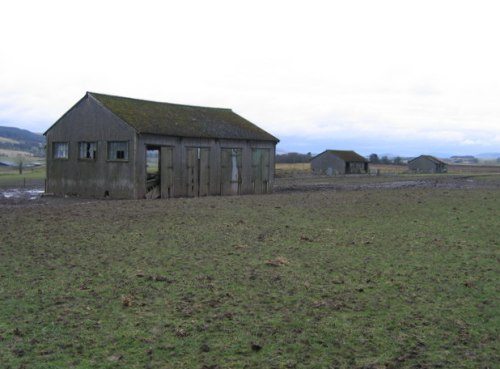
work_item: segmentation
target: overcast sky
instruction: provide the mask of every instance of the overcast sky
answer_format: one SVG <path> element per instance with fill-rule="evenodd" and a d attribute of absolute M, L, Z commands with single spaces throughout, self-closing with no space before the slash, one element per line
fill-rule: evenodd
<path fill-rule="evenodd" d="M 326 149 L 353 149 L 364 155 L 372 153 L 412 156 L 422 154 L 474 154 L 500 151 L 500 6 L 497 1 L 471 0 L 366 0 L 323 1 L 265 0 L 156 1 L 98 0 L 75 1 L 67 0 L 18 0 L 0 2 L 0 125 L 10 125 L 42 133 L 88 91 L 175 103 L 229 108 L 281 139 L 278 150 L 319 153 Z"/>

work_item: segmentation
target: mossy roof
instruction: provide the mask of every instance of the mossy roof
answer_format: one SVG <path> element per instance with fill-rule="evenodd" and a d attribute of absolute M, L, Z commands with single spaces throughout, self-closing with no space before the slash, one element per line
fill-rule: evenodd
<path fill-rule="evenodd" d="M 436 164 L 445 165 L 446 165 L 446 163 L 435 157 L 430 155 L 421 155 L 418 157 L 414 158 L 408 161 L 411 162 L 420 158 L 424 158 Z"/>
<path fill-rule="evenodd" d="M 88 94 L 117 116 L 136 130 L 139 134 L 154 134 L 181 137 L 232 139 L 259 140 L 279 142 L 278 139 L 249 121 L 235 113 L 231 109 L 193 106 L 143 100 L 88 92 Z"/>
<path fill-rule="evenodd" d="M 324 152 L 316 156 L 317 157 L 326 153 L 329 153 L 334 155 L 347 162 L 368 162 L 368 160 L 362 156 L 351 150 L 325 150 Z"/>

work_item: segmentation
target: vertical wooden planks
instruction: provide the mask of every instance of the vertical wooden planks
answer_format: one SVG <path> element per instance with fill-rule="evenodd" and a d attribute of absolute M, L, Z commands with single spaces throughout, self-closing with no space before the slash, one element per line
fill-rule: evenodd
<path fill-rule="evenodd" d="M 198 192 L 198 196 L 209 196 L 210 186 L 210 148 L 199 148 L 198 154 L 199 158 L 198 162 L 199 164 L 199 172 L 198 179 L 199 177 Z"/>
<path fill-rule="evenodd" d="M 252 179 L 254 191 L 255 194 L 263 194 L 269 192 L 270 168 L 270 149 L 252 149 Z"/>
<path fill-rule="evenodd" d="M 210 185 L 210 171 L 209 160 L 210 148 L 187 147 L 186 152 L 187 178 L 187 197 L 208 196 Z"/>
<path fill-rule="evenodd" d="M 172 147 L 161 147 L 160 156 L 160 172 L 161 180 L 160 178 L 161 194 L 161 198 L 169 198 L 174 195 L 173 190 L 173 151 Z"/>

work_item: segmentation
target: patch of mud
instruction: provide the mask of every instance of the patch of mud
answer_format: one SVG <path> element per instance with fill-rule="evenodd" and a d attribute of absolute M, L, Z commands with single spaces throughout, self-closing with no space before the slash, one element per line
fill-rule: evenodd
<path fill-rule="evenodd" d="M 8 189 L 0 191 L 0 199 L 9 199 L 14 200 L 18 199 L 23 200 L 35 200 L 40 198 L 44 192 L 44 190 L 40 188 L 11 188 L 13 189 Z"/>
<path fill-rule="evenodd" d="M 14 206 L 24 206 L 51 205 L 74 203 L 78 203 L 96 201 L 96 200 L 83 199 L 76 197 L 63 197 L 45 196 L 44 188 L 36 187 L 32 187 L 30 188 L 0 188 L 0 208 L 8 208 Z"/>

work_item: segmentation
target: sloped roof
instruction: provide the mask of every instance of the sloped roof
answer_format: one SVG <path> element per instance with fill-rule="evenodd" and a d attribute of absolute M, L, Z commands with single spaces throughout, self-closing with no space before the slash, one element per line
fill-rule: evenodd
<path fill-rule="evenodd" d="M 347 162 L 368 162 L 368 160 L 354 151 L 350 150 L 325 150 L 324 152 L 316 156 L 317 157 L 324 154 L 325 153 L 329 153 L 334 155 Z"/>
<path fill-rule="evenodd" d="M 182 137 L 238 139 L 261 140 L 279 142 L 277 138 L 235 113 L 230 109 L 183 105 L 143 100 L 89 92 L 86 94 L 93 98 L 141 134 L 155 134 Z"/>
<path fill-rule="evenodd" d="M 411 162 L 415 160 L 420 158 L 424 158 L 436 164 L 446 165 L 446 163 L 440 160 L 433 156 L 429 155 L 421 155 L 417 157 L 408 161 L 409 162 Z"/>

